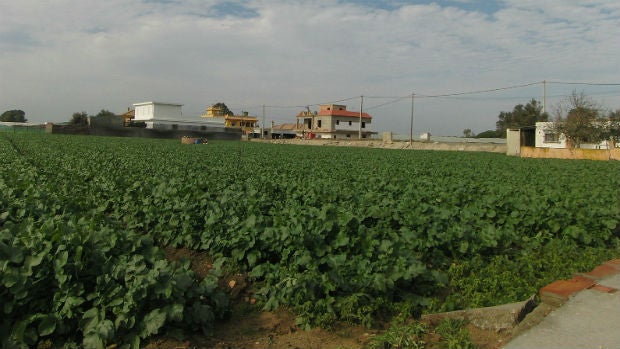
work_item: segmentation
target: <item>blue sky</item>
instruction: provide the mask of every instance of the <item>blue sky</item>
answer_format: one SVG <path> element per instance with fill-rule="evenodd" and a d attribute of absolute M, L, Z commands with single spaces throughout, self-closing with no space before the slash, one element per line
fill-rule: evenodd
<path fill-rule="evenodd" d="M 400 1 L 380 0 L 376 1 L 368 0 L 348 0 L 350 1 L 343 0 L 342 3 L 351 3 L 378 9 L 390 10 L 394 10 L 404 6 L 413 5 L 424 5 L 437 4 L 443 7 L 454 7 L 469 11 L 476 11 L 491 14 L 495 12 L 502 7 L 501 1 L 469 0 L 451 0 L 429 1 L 425 1 L 415 0 L 417 1 L 405 0 Z"/>
<path fill-rule="evenodd" d="M 134 103 L 152 100 L 181 103 L 186 118 L 197 118 L 209 104 L 224 102 L 235 112 L 247 111 L 260 116 L 265 105 L 267 123 L 294 122 L 294 116 L 307 105 L 343 100 L 351 110 L 359 110 L 362 94 L 365 108 L 372 115 L 375 130 L 408 131 L 411 103 L 405 96 L 416 93 L 414 133 L 430 132 L 437 135 L 460 135 L 466 127 L 478 132 L 493 128 L 498 114 L 533 98 L 542 99 L 542 81 L 619 83 L 620 79 L 620 4 L 615 0 L 522 0 L 480 1 L 476 0 L 414 1 L 317 0 L 311 1 L 263 0 L 228 1 L 212 0 L 66 0 L 61 2 L 0 0 L 0 110 L 22 109 L 31 121 L 67 121 L 76 110 L 96 114 L 101 108 L 121 113 Z M 620 108 L 620 88 L 611 86 L 547 84 L 549 110 L 574 89 L 584 92 L 608 108 Z M 425 96 L 536 83 L 531 86 L 487 93 L 444 98 L 429 98 Z"/>

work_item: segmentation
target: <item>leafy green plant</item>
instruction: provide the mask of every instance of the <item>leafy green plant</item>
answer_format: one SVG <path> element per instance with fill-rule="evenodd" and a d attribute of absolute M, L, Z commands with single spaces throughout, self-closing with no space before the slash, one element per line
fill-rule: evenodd
<path fill-rule="evenodd" d="M 466 324 L 464 320 L 448 318 L 443 318 L 435 328 L 435 332 L 441 336 L 440 342 L 439 343 L 442 348 L 451 349 L 475 349 L 477 347 L 472 341 L 469 333 L 465 326 Z"/>
<path fill-rule="evenodd" d="M 424 338 L 428 330 L 425 324 L 415 321 L 410 323 L 400 320 L 392 322 L 387 330 L 383 333 L 373 338 L 372 342 L 369 345 L 369 349 L 423 349 L 426 345 Z"/>
<path fill-rule="evenodd" d="M 399 152 L 376 149 L 316 147 L 312 148 L 253 143 L 212 142 L 206 147 L 183 147 L 178 141 L 51 135 L 16 134 L 0 138 L 0 299 L 3 315 L 0 325 L 0 341 L 26 345 L 50 338 L 81 344 L 86 337 L 94 343 L 126 343 L 130 346 L 156 333 L 179 328 L 210 331 L 212 322 L 228 312 L 227 300 L 217 288 L 216 266 L 203 281 L 191 272 L 188 265 L 168 263 L 159 249 L 164 245 L 208 252 L 216 265 L 248 274 L 259 305 L 268 310 L 286 307 L 297 313 L 300 326 L 330 326 L 338 320 L 371 326 L 398 313 L 405 304 L 413 315 L 431 307 L 449 310 L 524 300 L 543 282 L 572 271 L 585 271 L 617 253 L 620 230 L 620 176 L 599 176 L 620 171 L 619 163 L 509 158 L 499 154 L 418 151 Z M 514 285 L 516 275 L 529 281 Z"/>

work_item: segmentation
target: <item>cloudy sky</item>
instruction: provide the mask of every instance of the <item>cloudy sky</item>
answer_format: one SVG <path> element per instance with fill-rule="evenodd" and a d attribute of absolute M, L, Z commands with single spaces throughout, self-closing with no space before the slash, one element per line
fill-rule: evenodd
<path fill-rule="evenodd" d="M 243 0 L 239 1 L 205 0 L 0 0 L 0 110 L 23 109 L 30 121 L 68 121 L 72 113 L 82 110 L 94 115 L 102 109 L 122 113 L 135 102 L 154 101 L 181 103 L 186 118 L 197 118 L 208 105 L 223 101 L 235 112 L 247 111 L 262 118 L 262 104 L 267 122 L 294 122 L 294 115 L 307 105 L 316 110 L 316 104 L 339 101 L 358 112 L 363 95 L 363 109 L 373 115 L 373 129 L 409 133 L 412 98 L 400 98 L 414 94 L 414 134 L 429 131 L 437 135 L 460 135 L 466 127 L 478 132 L 494 128 L 499 112 L 512 110 L 514 105 L 543 97 L 543 80 L 547 80 L 547 105 L 551 106 L 573 90 L 582 91 L 609 108 L 620 108 L 620 86 L 569 85 L 550 82 L 620 83 L 620 3 L 616 0 L 495 0 L 379 0 Z M 430 96 L 529 85 L 524 87 L 439 98 Z"/>

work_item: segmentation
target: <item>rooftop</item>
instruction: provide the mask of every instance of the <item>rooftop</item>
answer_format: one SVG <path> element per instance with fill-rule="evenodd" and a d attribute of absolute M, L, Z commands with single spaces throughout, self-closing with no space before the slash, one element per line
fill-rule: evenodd
<path fill-rule="evenodd" d="M 146 102 L 134 103 L 133 106 L 137 106 L 148 105 L 152 104 L 155 105 L 163 105 L 178 106 L 182 106 L 182 104 L 175 103 L 159 102 L 153 101 L 150 101 Z"/>
<path fill-rule="evenodd" d="M 344 110 L 323 110 L 319 111 L 317 116 L 335 116 L 350 117 L 354 117 L 359 118 L 360 116 L 360 112 Z M 362 116 L 361 117 L 366 119 L 370 119 L 372 118 L 368 113 L 362 112 Z"/>

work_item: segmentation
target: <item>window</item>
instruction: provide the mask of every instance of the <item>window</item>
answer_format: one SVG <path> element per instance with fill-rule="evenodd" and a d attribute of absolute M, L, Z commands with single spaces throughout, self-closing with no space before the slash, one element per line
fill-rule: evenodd
<path fill-rule="evenodd" d="M 362 122 L 361 127 L 364 128 L 365 128 L 366 124 L 365 122 Z"/>
<path fill-rule="evenodd" d="M 318 128 L 321 128 L 322 124 L 322 120 L 318 120 Z"/>
<path fill-rule="evenodd" d="M 351 135 L 349 134 L 346 135 L 347 138 L 351 138 Z"/>
<path fill-rule="evenodd" d="M 206 130 L 206 126 L 202 126 L 201 125 L 200 130 L 205 131 Z"/>
<path fill-rule="evenodd" d="M 352 125 L 352 121 L 350 121 L 348 123 L 350 127 Z"/>
<path fill-rule="evenodd" d="M 336 125 L 339 125 L 339 120 L 336 120 Z"/>
<path fill-rule="evenodd" d="M 559 143 L 559 135 L 558 133 L 550 132 L 546 132 L 544 135 L 544 142 L 547 143 Z"/>

